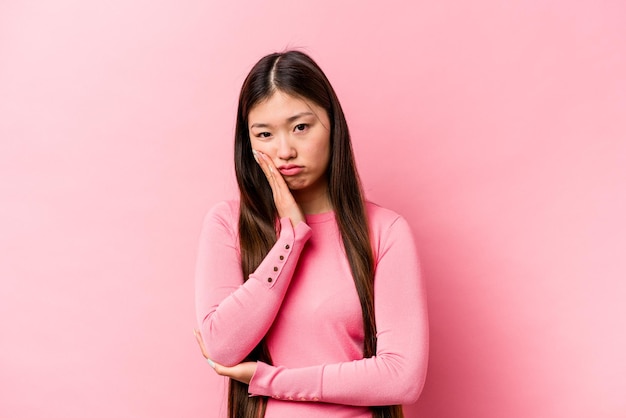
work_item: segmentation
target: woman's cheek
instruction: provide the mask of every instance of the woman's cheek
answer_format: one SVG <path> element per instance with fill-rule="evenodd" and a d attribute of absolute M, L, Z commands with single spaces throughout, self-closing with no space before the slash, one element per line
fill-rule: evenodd
<path fill-rule="evenodd" d="M 256 146 L 253 144 L 252 148 L 264 154 L 268 157 L 273 161 L 274 161 L 275 152 L 271 144 L 264 143 L 260 141 L 259 142 Z"/>

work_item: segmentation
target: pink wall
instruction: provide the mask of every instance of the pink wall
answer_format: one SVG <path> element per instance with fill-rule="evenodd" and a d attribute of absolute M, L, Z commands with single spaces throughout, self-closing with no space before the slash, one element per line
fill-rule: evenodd
<path fill-rule="evenodd" d="M 404 214 L 415 228 L 428 283 L 432 333 L 432 353 L 427 383 L 421 401 L 407 410 L 407 416 L 431 418 L 572 417 L 616 418 L 626 416 L 626 256 L 626 46 L 625 3 L 617 1 L 564 1 L 552 0 L 400 2 L 320 1 L 303 6 L 291 1 L 229 2 L 120 0 L 108 2 L 3 0 L 0 11 L 0 417 L 202 417 L 218 405 L 217 380 L 201 360 L 194 341 L 193 274 L 197 239 L 203 212 L 215 202 L 234 195 L 231 148 L 236 93 L 248 68 L 264 53 L 296 46 L 310 52 L 327 72 L 341 97 L 352 129 L 359 164 L 369 198 Z"/>

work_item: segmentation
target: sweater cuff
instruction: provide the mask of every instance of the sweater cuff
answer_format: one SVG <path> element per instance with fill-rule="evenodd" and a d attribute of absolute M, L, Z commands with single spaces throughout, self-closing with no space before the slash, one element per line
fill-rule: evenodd
<path fill-rule="evenodd" d="M 268 288 L 273 288 L 282 278 L 283 270 L 292 273 L 301 252 L 305 244 L 312 234 L 312 230 L 305 222 L 301 222 L 294 228 L 291 223 L 290 218 L 280 218 L 280 233 L 276 242 L 264 259 L 254 272 L 249 276 L 255 278 L 262 282 Z"/>
<path fill-rule="evenodd" d="M 280 366 L 272 366 L 262 362 L 258 361 L 256 370 L 249 384 L 249 394 L 252 396 L 266 396 L 281 400 L 317 402 L 322 399 L 322 382 L 323 366 L 319 366 L 291 369 Z"/>

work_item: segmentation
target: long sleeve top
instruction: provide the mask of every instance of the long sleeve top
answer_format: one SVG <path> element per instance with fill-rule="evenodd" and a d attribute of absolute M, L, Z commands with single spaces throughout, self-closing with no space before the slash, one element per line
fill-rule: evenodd
<path fill-rule="evenodd" d="M 269 396 L 266 418 L 299 417 L 372 417 L 368 406 L 411 403 L 416 401 L 425 380 L 428 352 L 428 329 L 425 289 L 410 228 L 402 216 L 368 202 L 366 207 L 375 259 L 374 296 L 377 333 L 377 350 L 372 358 L 363 358 L 364 335 L 361 308 L 349 265 L 333 212 L 305 216 L 306 220 L 293 228 L 288 218 L 281 219 L 277 242 L 245 284 L 242 276 L 237 228 L 239 204 L 235 201 L 218 203 L 205 217 L 200 242 L 196 276 L 197 317 L 209 357 L 218 363 L 229 366 L 240 363 L 265 336 L 274 365 L 259 362 L 249 386 L 250 396 Z"/>

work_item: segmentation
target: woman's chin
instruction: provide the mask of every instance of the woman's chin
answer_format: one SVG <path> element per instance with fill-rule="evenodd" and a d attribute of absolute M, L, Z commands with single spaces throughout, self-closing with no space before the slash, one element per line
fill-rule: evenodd
<path fill-rule="evenodd" d="M 292 181 L 286 181 L 287 187 L 292 191 L 301 191 L 306 189 L 308 185 L 304 182 L 300 181 L 294 181 L 296 180 Z"/>

